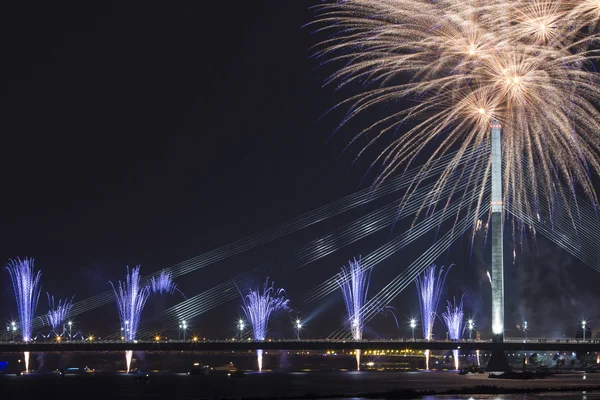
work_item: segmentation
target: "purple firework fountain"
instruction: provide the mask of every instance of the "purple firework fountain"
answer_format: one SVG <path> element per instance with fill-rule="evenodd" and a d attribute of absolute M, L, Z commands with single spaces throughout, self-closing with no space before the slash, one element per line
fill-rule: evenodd
<path fill-rule="evenodd" d="M 337 282 L 342 292 L 347 312 L 347 319 L 350 324 L 351 333 L 354 340 L 361 340 L 362 338 L 364 323 L 364 306 L 367 301 L 367 295 L 370 282 L 370 270 L 362 269 L 360 257 L 359 260 L 349 261 L 349 267 L 343 267 L 337 278 Z M 359 349 L 356 349 L 356 354 L 357 370 L 360 370 L 360 357 L 361 353 Z"/>
<path fill-rule="evenodd" d="M 150 287 L 140 285 L 140 266 L 138 265 L 129 272 L 129 268 L 127 267 L 126 283 L 118 282 L 118 287 L 111 283 L 116 299 L 124 339 L 127 341 L 134 341 L 142 312 L 150 293 Z M 128 373 L 130 370 L 132 355 L 132 350 L 126 351 L 127 369 Z"/>
<path fill-rule="evenodd" d="M 172 277 L 172 273 L 167 271 L 163 270 L 158 277 L 151 277 L 149 285 L 152 294 L 162 294 L 164 293 L 173 295 L 177 290 L 185 299 L 185 295 L 179 290 L 174 282 Z"/>
<path fill-rule="evenodd" d="M 34 273 L 34 258 L 28 258 L 22 259 L 17 258 L 16 260 L 10 260 L 6 268 L 10 275 L 14 290 L 23 341 L 27 342 L 31 340 L 32 330 L 32 323 L 38 303 L 41 287 L 40 282 L 41 272 Z M 29 361 L 29 352 L 24 352 L 24 356 L 26 371 L 28 373 Z"/>
<path fill-rule="evenodd" d="M 448 329 L 448 335 L 451 340 L 459 340 L 461 337 L 463 329 L 464 314 L 463 309 L 463 302 L 464 294 L 459 304 L 456 303 L 455 297 L 452 304 L 449 300 L 448 302 L 446 312 L 442 313 L 442 317 Z M 459 370 L 459 350 L 453 350 L 453 354 L 455 369 Z"/>
<path fill-rule="evenodd" d="M 441 266 L 438 273 L 435 265 L 431 265 L 424 272 L 422 276 L 418 276 L 416 280 L 417 291 L 419 297 L 423 334 L 423 338 L 428 341 L 432 339 L 433 330 L 439 302 L 443 286 L 449 269 L 444 271 L 444 266 Z M 429 350 L 425 350 L 426 362 L 426 368 L 429 369 Z"/>
<path fill-rule="evenodd" d="M 258 288 L 255 290 L 250 289 L 247 295 L 242 296 L 243 304 L 242 308 L 247 318 L 252 326 L 254 341 L 263 341 L 266 337 L 268 322 L 272 313 L 280 309 L 289 310 L 289 301 L 286 297 L 284 289 L 276 289 L 273 282 L 269 287 L 269 279 L 267 278 L 261 294 Z M 262 372 L 262 366 L 263 350 L 257 350 L 258 369 Z"/>
<path fill-rule="evenodd" d="M 49 311 L 46 317 L 46 322 L 52 329 L 52 333 L 59 337 L 57 330 L 64 322 L 67 318 L 70 311 L 72 307 L 72 302 L 73 298 L 58 301 L 58 305 L 55 304 L 54 296 L 50 296 L 47 292 L 49 307 Z"/>
<path fill-rule="evenodd" d="M 150 288 L 153 294 L 160 294 L 164 293 L 173 294 L 176 289 L 177 285 L 173 282 L 172 278 L 172 274 L 163 270 L 158 277 L 152 277 L 150 281 Z"/>

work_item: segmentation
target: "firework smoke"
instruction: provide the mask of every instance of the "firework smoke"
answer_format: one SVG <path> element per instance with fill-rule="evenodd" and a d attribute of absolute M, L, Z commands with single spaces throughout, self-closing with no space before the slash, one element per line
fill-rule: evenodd
<path fill-rule="evenodd" d="M 70 311 L 72 307 L 73 298 L 69 299 L 59 300 L 57 305 L 55 304 L 55 300 L 53 295 L 52 297 L 47 293 L 49 307 L 49 311 L 46 317 L 46 323 L 51 327 L 54 334 L 58 336 L 57 330 L 63 323 L 67 318 Z"/>
<path fill-rule="evenodd" d="M 422 276 L 417 276 L 416 283 L 420 306 L 423 335 L 424 340 L 431 340 L 440 297 L 447 273 L 451 266 L 446 271 L 442 265 L 436 275 L 437 267 L 432 265 L 424 271 Z M 426 368 L 429 369 L 429 350 L 426 350 Z"/>
<path fill-rule="evenodd" d="M 351 333 L 354 340 L 361 340 L 364 326 L 364 306 L 367 302 L 367 297 L 370 280 L 370 269 L 363 268 L 361 264 L 361 259 L 350 261 L 348 267 L 343 267 L 337 278 L 337 282 L 343 295 L 347 313 L 347 320 L 350 324 Z M 360 370 L 360 349 L 356 349 L 357 370 Z"/>
<path fill-rule="evenodd" d="M 457 305 L 455 298 L 453 303 L 448 301 L 446 312 L 442 313 L 442 317 L 447 327 L 450 340 L 460 340 L 462 335 L 464 318 L 463 303 L 464 294 L 460 301 Z M 455 365 L 455 369 L 459 369 L 459 350 L 453 350 L 453 356 Z"/>
<path fill-rule="evenodd" d="M 273 281 L 269 287 L 269 280 L 267 277 L 261 294 L 258 288 L 254 290 L 250 289 L 247 295 L 242 295 L 243 304 L 242 308 L 247 318 L 250 322 L 252 327 L 254 340 L 259 341 L 264 341 L 266 337 L 268 323 L 272 313 L 280 309 L 289 310 L 289 300 L 286 298 L 284 289 L 275 289 Z M 262 362 L 263 350 L 257 350 L 258 369 L 262 372 Z"/>

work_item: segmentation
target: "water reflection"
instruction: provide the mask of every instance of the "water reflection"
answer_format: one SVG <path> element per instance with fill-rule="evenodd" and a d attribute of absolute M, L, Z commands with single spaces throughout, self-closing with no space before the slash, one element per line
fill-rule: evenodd
<path fill-rule="evenodd" d="M 553 400 L 557 399 L 566 400 L 600 400 L 600 393 L 588 393 L 584 392 L 576 393 L 566 393 L 529 394 L 518 394 L 496 395 L 483 395 L 441 396 L 426 396 L 421 399 L 426 400 L 543 400 Z"/>

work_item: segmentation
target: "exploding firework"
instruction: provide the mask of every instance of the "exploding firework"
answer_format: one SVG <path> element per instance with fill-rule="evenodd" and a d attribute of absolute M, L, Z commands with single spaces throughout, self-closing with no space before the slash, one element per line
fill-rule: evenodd
<path fill-rule="evenodd" d="M 442 290 L 448 271 L 451 266 L 446 271 L 442 265 L 437 273 L 436 265 L 432 265 L 424 271 L 423 275 L 416 278 L 416 283 L 420 306 L 423 335 L 424 340 L 431 340 L 438 306 Z M 426 350 L 426 368 L 429 369 L 429 350 Z"/>
<path fill-rule="evenodd" d="M 34 258 L 27 258 L 22 259 L 10 260 L 7 267 L 11 278 L 14 290 L 20 322 L 22 337 L 23 341 L 27 342 L 31 340 L 32 328 L 32 321 L 34 317 L 38 302 L 41 288 L 40 282 L 41 272 L 34 273 Z"/>
<path fill-rule="evenodd" d="M 460 303 L 456 304 L 456 299 L 454 299 L 454 303 L 448 302 L 446 312 L 441 313 L 448 330 L 448 335 L 451 340 L 460 340 L 462 335 L 464 318 L 463 305 L 463 299 L 462 297 Z M 455 369 L 459 369 L 459 350 L 453 350 L 453 356 L 455 365 Z"/>
<path fill-rule="evenodd" d="M 409 198 L 421 184 L 425 175 L 436 166 L 440 155 L 458 148 L 453 162 L 442 172 L 435 189 L 423 199 L 424 209 L 442 200 L 439 194 L 455 173 L 471 176 L 481 170 L 488 171 L 473 192 L 480 192 L 475 205 L 480 209 L 491 166 L 491 158 L 467 152 L 472 148 L 489 151 L 491 122 L 498 121 L 502 124 L 503 203 L 512 207 L 517 215 L 533 217 L 541 204 L 553 210 L 559 197 L 564 199 L 574 196 L 577 185 L 595 205 L 597 201 L 590 174 L 600 172 L 600 132 L 597 128 L 600 121 L 600 114 L 595 106 L 599 97 L 598 77 L 592 63 L 598 56 L 598 50 L 589 46 L 600 37 L 596 31 L 600 16 L 600 3 L 596 0 L 571 1 L 521 0 L 460 1 L 452 0 L 344 0 L 320 6 L 320 16 L 316 22 L 328 35 L 318 56 L 326 55 L 343 66 L 330 78 L 341 86 L 356 83 L 372 88 L 346 100 L 349 110 L 343 124 L 374 107 L 403 103 L 359 133 L 353 142 L 359 139 L 367 144 L 362 153 L 389 134 L 392 142 L 385 146 L 374 162 L 383 164 L 376 186 L 400 168 L 407 168 L 426 152 L 429 156 L 404 198 Z M 527 190 L 533 190 L 533 201 L 528 201 Z M 401 126 L 404 132 L 400 135 L 394 135 Z M 555 185 L 558 180 L 566 185 Z"/>
<path fill-rule="evenodd" d="M 57 330 L 64 322 L 67 318 L 70 311 L 72 307 L 72 302 L 73 298 L 58 301 L 58 305 L 55 304 L 55 300 L 53 295 L 52 297 L 47 293 L 48 298 L 49 310 L 48 314 L 46 316 L 46 322 L 52 329 L 52 333 L 58 336 Z"/>
<path fill-rule="evenodd" d="M 272 313 L 280 309 L 289 310 L 289 301 L 286 297 L 284 289 L 275 289 L 274 282 L 269 285 L 269 280 L 267 277 L 262 292 L 257 288 L 254 290 L 250 289 L 246 296 L 242 295 L 243 304 L 242 308 L 252 327 L 254 340 L 259 341 L 265 340 L 267 331 L 268 323 Z M 263 350 L 257 350 L 258 368 L 262 372 L 262 360 Z"/>
<path fill-rule="evenodd" d="M 164 270 L 156 277 L 151 277 L 150 282 L 150 289 L 153 294 L 164 294 L 162 293 L 173 294 L 177 289 L 177 285 L 173 281 L 172 273 Z"/>
<path fill-rule="evenodd" d="M 123 332 L 123 336 L 126 341 L 131 341 L 135 340 L 141 314 L 148 298 L 150 293 L 150 287 L 140 285 L 140 266 L 137 266 L 131 270 L 131 275 L 127 266 L 126 283 L 119 281 L 117 288 L 111 281 L 111 285 L 115 294 L 121 325 Z"/>
<path fill-rule="evenodd" d="M 343 267 L 337 278 L 337 282 L 343 295 L 347 313 L 347 320 L 349 323 L 352 336 L 354 340 L 361 340 L 362 338 L 364 323 L 364 315 L 365 311 L 364 306 L 367 301 L 367 297 L 370 280 L 370 273 L 371 269 L 363 268 L 360 260 L 349 261 L 348 267 Z M 360 349 L 356 349 L 356 353 L 357 369 L 360 370 Z"/>

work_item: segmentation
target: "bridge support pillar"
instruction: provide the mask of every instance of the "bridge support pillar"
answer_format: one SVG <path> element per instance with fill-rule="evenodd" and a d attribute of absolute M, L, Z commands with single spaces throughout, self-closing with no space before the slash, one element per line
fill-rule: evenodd
<path fill-rule="evenodd" d="M 502 184 L 501 130 L 501 126 L 499 122 L 494 120 L 491 126 L 492 130 L 491 135 L 492 178 L 491 181 L 492 186 L 491 203 L 491 231 L 492 263 L 491 267 L 492 293 L 492 325 L 493 341 L 499 343 L 503 342 L 504 327 L 504 294 L 503 271 L 503 207 Z"/>
<path fill-rule="evenodd" d="M 491 356 L 488 362 L 485 370 L 488 372 L 507 372 L 511 370 L 510 366 L 507 359 L 502 343 L 498 343 L 494 345 L 491 354 Z"/>
<path fill-rule="evenodd" d="M 491 148 L 492 166 L 491 229 L 492 265 L 491 264 L 492 294 L 492 329 L 494 346 L 492 352 L 491 357 L 486 367 L 486 371 L 509 371 L 510 367 L 507 360 L 502 343 L 504 338 L 504 292 L 503 269 L 503 211 L 502 178 L 501 133 L 501 126 L 499 122 L 494 120 L 491 125 Z"/>

